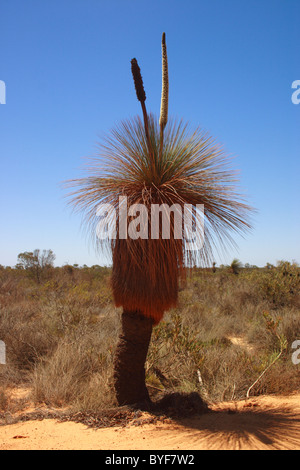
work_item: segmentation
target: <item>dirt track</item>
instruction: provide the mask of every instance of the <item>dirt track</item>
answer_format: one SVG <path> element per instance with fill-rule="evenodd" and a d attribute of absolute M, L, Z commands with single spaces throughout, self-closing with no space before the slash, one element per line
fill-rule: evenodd
<path fill-rule="evenodd" d="M 295 449 L 300 450 L 300 394 L 286 397 L 261 397 L 239 402 L 223 403 L 213 407 L 213 412 L 196 417 L 177 421 L 158 422 L 150 424 L 143 424 L 148 418 L 147 414 L 143 414 L 137 423 L 136 420 L 124 427 L 93 429 L 88 427 L 84 424 L 71 422 L 61 422 L 52 419 L 36 420 L 0 426 L 0 450 L 87 450 L 92 449 L 109 450 L 222 450 L 241 449 L 245 450 L 266 449 Z"/>

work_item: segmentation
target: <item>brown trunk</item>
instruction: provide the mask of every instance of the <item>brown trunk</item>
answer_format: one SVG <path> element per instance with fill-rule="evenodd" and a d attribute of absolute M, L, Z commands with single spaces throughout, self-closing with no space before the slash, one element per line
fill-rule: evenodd
<path fill-rule="evenodd" d="M 145 363 L 152 332 L 153 322 L 151 318 L 144 317 L 136 312 L 123 311 L 122 318 L 122 329 L 116 350 L 114 364 L 114 382 L 117 400 L 119 405 L 145 404 L 150 403 L 149 395 L 145 383 Z"/>

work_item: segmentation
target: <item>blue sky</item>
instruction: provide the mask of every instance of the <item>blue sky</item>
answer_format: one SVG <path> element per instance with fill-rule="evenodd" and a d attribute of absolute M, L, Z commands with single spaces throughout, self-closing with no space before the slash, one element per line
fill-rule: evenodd
<path fill-rule="evenodd" d="M 73 213 L 67 205 L 61 182 L 81 175 L 82 157 L 94 155 L 101 133 L 108 131 L 121 120 L 141 113 L 132 82 L 130 60 L 136 56 L 141 68 L 147 96 L 147 108 L 158 115 L 160 107 L 161 79 L 161 33 L 166 32 L 169 63 L 170 93 L 169 114 L 187 120 L 194 126 L 202 126 L 221 142 L 229 153 L 235 155 L 234 167 L 240 170 L 241 186 L 251 204 L 257 209 L 251 233 L 235 239 L 239 247 L 216 259 L 218 263 L 229 263 L 235 256 L 243 262 L 261 266 L 282 259 L 300 261 L 299 234 L 300 106 L 292 103 L 292 82 L 300 79 L 299 45 L 300 41 L 299 15 L 300 5 L 299 0 L 95 0 L 0 0 L 0 40 L 1 46 L 0 79 L 6 84 L 6 104 L 0 104 L 0 156 L 1 162 L 0 185 L 0 265 L 16 265 L 18 253 L 35 249 L 52 249 L 56 255 L 56 264 L 102 264 L 108 261 L 95 253 L 81 229 L 81 217 Z"/>

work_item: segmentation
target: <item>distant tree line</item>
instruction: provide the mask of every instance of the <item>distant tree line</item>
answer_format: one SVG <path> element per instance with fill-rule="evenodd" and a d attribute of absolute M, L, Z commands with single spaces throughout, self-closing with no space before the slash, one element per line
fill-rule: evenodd
<path fill-rule="evenodd" d="M 51 249 L 45 250 L 36 249 L 31 252 L 27 251 L 20 253 L 17 258 L 17 263 L 13 268 L 17 270 L 25 270 L 31 278 L 36 280 L 37 284 L 49 277 L 53 269 L 61 269 L 59 268 L 54 268 L 55 255 Z M 216 262 L 213 263 L 211 268 L 195 268 L 206 271 L 206 270 L 210 270 L 214 273 L 221 270 L 236 275 L 243 270 L 258 269 L 268 270 L 279 269 L 285 275 L 291 266 L 298 268 L 299 267 L 297 262 L 293 260 L 292 263 L 284 260 L 277 261 L 276 265 L 267 262 L 265 266 L 261 268 L 255 265 L 248 263 L 243 264 L 243 263 L 235 257 L 229 265 L 221 264 L 218 267 Z M 94 272 L 110 269 L 96 264 L 90 267 L 85 264 L 81 266 L 76 263 L 72 265 L 66 264 L 61 267 L 65 272 L 71 275 L 76 270 L 91 270 Z M 6 268 L 0 264 L 0 270 Z M 8 269 L 12 269 L 10 266 Z"/>

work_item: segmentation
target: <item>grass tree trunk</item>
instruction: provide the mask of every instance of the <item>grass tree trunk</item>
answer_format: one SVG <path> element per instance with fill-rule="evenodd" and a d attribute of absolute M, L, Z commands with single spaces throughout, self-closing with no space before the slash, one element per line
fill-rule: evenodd
<path fill-rule="evenodd" d="M 153 319 L 141 315 L 137 312 L 132 312 L 124 310 L 122 316 L 122 329 L 116 350 L 114 364 L 114 381 L 116 396 L 119 406 L 136 404 L 143 405 L 151 404 L 147 388 L 145 382 L 145 364 L 153 327 Z"/>

